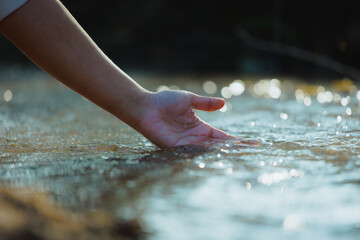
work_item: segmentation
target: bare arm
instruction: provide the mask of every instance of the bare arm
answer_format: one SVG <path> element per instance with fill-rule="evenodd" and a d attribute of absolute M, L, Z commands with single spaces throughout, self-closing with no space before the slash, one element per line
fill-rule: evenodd
<path fill-rule="evenodd" d="M 133 114 L 129 109 L 138 109 L 137 104 L 149 93 L 118 68 L 97 46 L 60 2 L 53 0 L 30 0 L 26 4 L 3 20 L 0 24 L 0 31 L 27 55 L 35 63 L 57 79 L 69 87 L 118 117 L 125 122 L 130 125 L 135 122 L 136 113 Z"/>
<path fill-rule="evenodd" d="M 202 97 L 189 92 L 181 91 L 169 91 L 157 93 L 152 93 L 144 89 L 117 67 L 96 45 L 61 3 L 57 0 L 29 0 L 26 4 L 0 22 L 0 31 L 38 65 L 57 79 L 69 87 L 87 98 L 99 106 L 113 114 L 142 134 L 159 147 L 166 148 L 181 145 L 198 143 L 213 139 L 227 139 L 233 137 L 207 124 L 194 115 L 193 109 L 212 111 L 220 109 L 226 102 L 222 99 L 216 98 Z"/>

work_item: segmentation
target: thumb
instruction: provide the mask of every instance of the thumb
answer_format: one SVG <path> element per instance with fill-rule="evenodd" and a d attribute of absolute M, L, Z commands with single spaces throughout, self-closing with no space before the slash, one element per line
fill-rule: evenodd
<path fill-rule="evenodd" d="M 210 97 L 199 96 L 195 94 L 192 94 L 191 97 L 191 104 L 194 109 L 206 111 L 215 111 L 221 108 L 225 105 L 225 100 L 220 98 L 216 98 Z"/>

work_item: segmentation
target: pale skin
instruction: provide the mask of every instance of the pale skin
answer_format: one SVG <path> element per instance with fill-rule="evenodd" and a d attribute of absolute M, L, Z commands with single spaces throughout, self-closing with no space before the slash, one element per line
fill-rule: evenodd
<path fill-rule="evenodd" d="M 224 99 L 199 96 L 185 91 L 165 91 L 157 93 L 149 92 L 138 84 L 113 63 L 97 46 L 60 2 L 55 0 L 31 0 L 0 22 L 0 31 L 21 50 L 35 63 L 58 80 L 104 109 L 111 113 L 143 135 L 156 145 L 162 148 L 169 148 L 182 145 L 199 143 L 209 140 L 222 140 L 236 137 L 228 135 L 228 134 L 207 124 L 194 115 L 193 109 L 208 111 L 214 111 L 222 108 L 225 103 Z"/>

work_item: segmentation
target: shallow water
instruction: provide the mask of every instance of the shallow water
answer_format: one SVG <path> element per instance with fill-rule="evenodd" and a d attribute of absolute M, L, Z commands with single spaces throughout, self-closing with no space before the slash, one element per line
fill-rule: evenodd
<path fill-rule="evenodd" d="M 54 200 L 66 208 L 79 213 L 94 209 L 106 212 L 116 219 L 140 219 L 143 228 L 150 233 L 149 239 L 288 239 L 358 239 L 360 232 L 360 118 L 356 87 L 347 81 L 338 81 L 333 84 L 323 83 L 325 90 L 317 85 L 305 85 L 299 80 L 280 78 L 281 82 L 248 77 L 241 78 L 245 81 L 245 92 L 228 100 L 227 110 L 211 113 L 197 112 L 202 119 L 219 128 L 240 137 L 261 140 L 261 147 L 233 147 L 230 142 L 203 147 L 189 146 L 168 150 L 160 150 L 140 135 L 110 115 L 45 75 L 37 72 L 14 73 L 10 71 L 0 75 L 0 97 L 9 89 L 12 94 L 10 101 L 9 92 L 0 101 L 1 142 L 0 147 L 0 179 L 3 185 L 13 187 L 23 186 L 35 188 L 50 193 Z M 172 85 L 204 95 L 203 82 L 209 79 L 201 77 L 171 78 L 137 75 L 136 79 L 153 91 L 160 85 Z M 222 87 L 228 86 L 235 78 L 221 76 L 209 78 L 218 84 L 215 96 L 226 95 L 226 90 L 220 91 Z M 328 89 L 333 96 L 324 96 Z"/>

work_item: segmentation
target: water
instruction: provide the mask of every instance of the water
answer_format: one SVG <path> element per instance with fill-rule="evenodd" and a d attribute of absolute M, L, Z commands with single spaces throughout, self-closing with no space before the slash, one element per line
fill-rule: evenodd
<path fill-rule="evenodd" d="M 215 95 L 231 93 L 241 95 L 228 98 L 227 109 L 213 113 L 197 112 L 200 117 L 215 126 L 237 136 L 261 141 L 261 147 L 236 147 L 230 142 L 206 146 L 189 146 L 168 150 L 160 150 L 140 135 L 110 115 L 45 75 L 37 73 L 24 73 L 14 76 L 7 72 L 1 75 L 0 96 L 10 90 L 1 100 L 0 111 L 1 132 L 0 177 L 3 187 L 25 187 L 46 192 L 65 209 L 80 214 L 90 210 L 97 210 L 108 214 L 114 219 L 138 219 L 144 231 L 148 232 L 147 239 L 337 239 L 358 239 L 360 232 L 360 190 L 359 103 L 356 86 L 346 80 L 320 85 L 305 85 L 300 81 L 288 81 L 286 77 L 280 81 L 245 77 L 245 91 L 230 88 L 220 91 L 235 79 L 230 77 L 213 77 L 217 90 Z M 168 79 L 151 76 L 135 76 L 148 89 L 155 90 L 159 85 L 190 90 L 200 94 L 214 90 L 214 85 L 210 84 L 211 89 L 203 88 L 202 83 L 209 79 L 189 77 Z"/>

